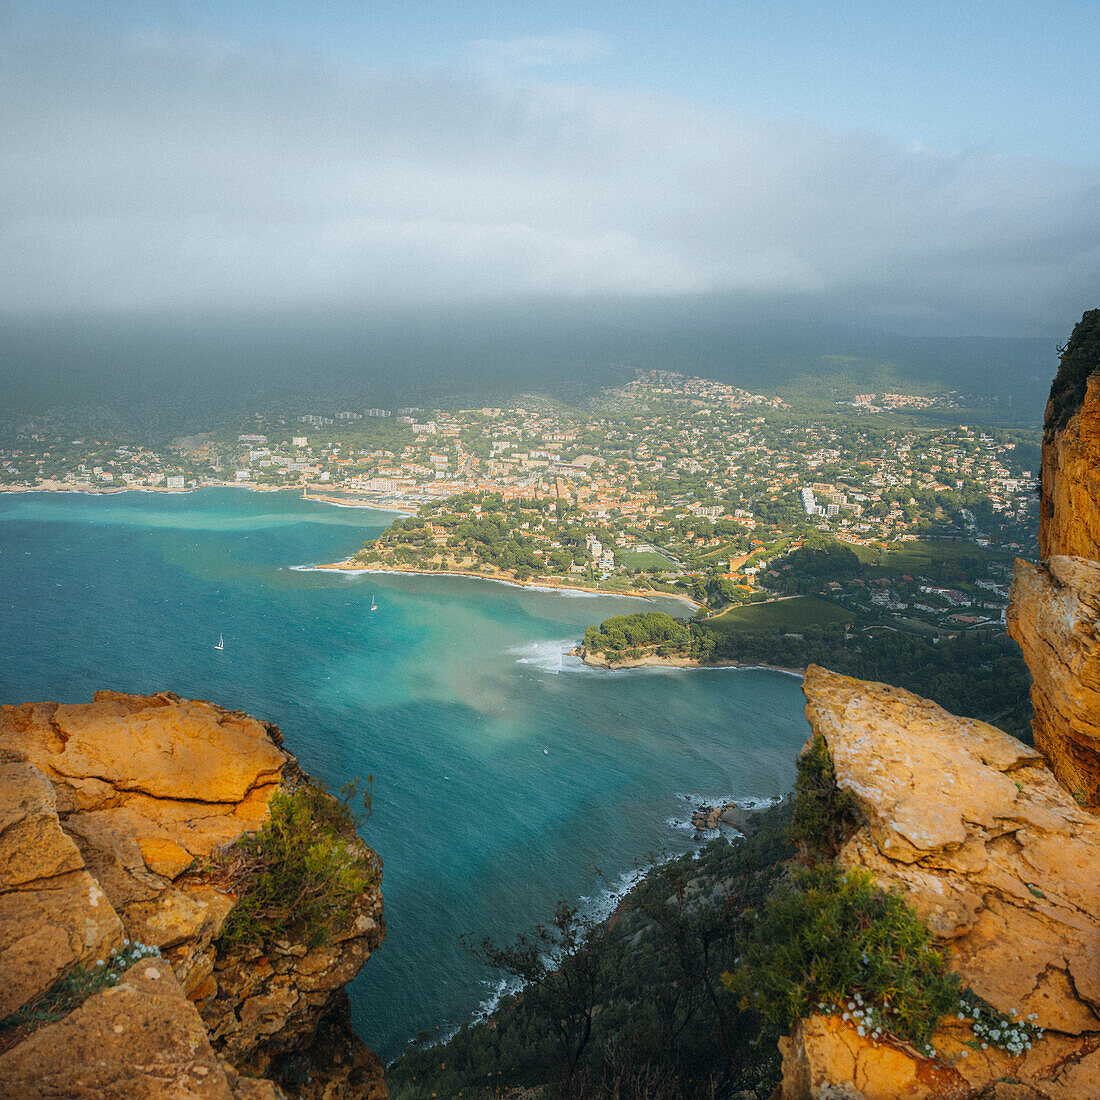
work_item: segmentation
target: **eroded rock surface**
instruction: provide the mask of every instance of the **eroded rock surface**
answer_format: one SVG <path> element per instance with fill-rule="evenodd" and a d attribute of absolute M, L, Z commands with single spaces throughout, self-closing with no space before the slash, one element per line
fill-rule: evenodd
<path fill-rule="evenodd" d="M 1034 738 L 1056 774 L 1082 804 L 1100 809 L 1100 640 L 1096 632 L 1100 612 L 1100 309 L 1084 313 L 1064 351 L 1046 410 L 1042 454 L 1039 547 L 1042 565 L 1017 562 L 1008 622 L 1010 635 L 1020 644 L 1033 678 Z"/>
<path fill-rule="evenodd" d="M 1032 1090 L 1019 1095 L 1065 1100 L 1100 1095 L 1100 819 L 1080 807 L 1057 781 L 1040 754 L 986 723 L 953 716 L 934 704 L 901 689 L 857 680 L 812 666 L 804 681 L 810 727 L 824 737 L 833 756 L 837 785 L 854 795 L 862 824 L 836 857 L 842 865 L 867 868 L 884 888 L 898 890 L 927 921 L 938 941 L 947 946 L 963 982 L 1004 1014 L 1032 1015 L 1047 1034 L 1025 1055 L 1016 1059 L 994 1050 L 962 1053 L 966 1034 L 945 1028 L 934 1041 L 949 1066 L 938 1066 L 908 1050 L 863 1038 L 841 1021 L 813 1017 L 794 1033 L 786 1049 L 785 1100 L 831 1095 L 820 1084 L 829 1079 L 862 1097 L 978 1097 L 1006 1076 Z"/>
<path fill-rule="evenodd" d="M 44 1100 L 50 1098 L 121 1100 L 232 1100 L 234 1094 L 210 1044 L 197 1010 L 187 999 L 166 962 L 157 958 L 139 961 L 123 974 L 118 985 L 94 994 L 61 1021 L 41 1029 L 0 1057 L 0 1100 Z"/>
<path fill-rule="evenodd" d="M 1055 554 L 1039 567 L 1023 561 L 1017 561 L 1008 624 L 1010 636 L 1020 645 L 1033 678 L 1031 697 L 1035 714 L 1033 725 L 1035 744 L 1045 754 L 1055 775 L 1079 803 L 1095 809 L 1100 806 L 1100 593 L 1100 562 Z"/>
<path fill-rule="evenodd" d="M 1042 560 L 1056 554 L 1100 560 L 1100 309 L 1086 313 L 1072 335 L 1053 386 L 1046 413 L 1042 455 L 1039 547 Z"/>
<path fill-rule="evenodd" d="M 88 873 L 77 845 L 63 832 L 57 814 L 53 788 L 40 771 L 9 751 L 0 755 L 0 800 L 0 975 L 0 1020 L 50 986 L 69 965 L 91 965 L 107 956 L 123 939 L 123 924 L 100 884 Z"/>
<path fill-rule="evenodd" d="M 317 1036 L 322 1018 L 331 1020 L 342 990 L 384 938 L 381 890 L 375 887 L 323 947 L 284 942 L 227 955 L 217 940 L 236 899 L 229 887 L 203 873 L 202 858 L 264 824 L 269 800 L 282 780 L 293 786 L 304 779 L 295 759 L 282 749 L 279 729 L 236 711 L 166 693 L 144 696 L 99 691 L 91 704 L 38 703 L 0 707 L 0 962 L 7 980 L 0 992 L 0 1018 L 48 986 L 70 963 L 103 959 L 124 937 L 158 947 L 196 1018 L 235 1084 L 224 1084 L 240 1096 L 272 1096 L 267 1070 L 292 1057 L 311 1067 L 306 1085 L 296 1090 L 303 1100 L 386 1096 L 380 1064 L 346 1024 L 346 1035 Z"/>

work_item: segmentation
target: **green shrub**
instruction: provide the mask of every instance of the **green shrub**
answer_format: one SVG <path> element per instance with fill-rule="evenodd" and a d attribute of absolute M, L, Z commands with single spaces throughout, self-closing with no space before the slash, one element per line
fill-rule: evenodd
<path fill-rule="evenodd" d="M 124 940 L 122 948 L 116 949 L 93 966 L 75 964 L 67 968 L 52 985 L 5 1018 L 0 1020 L 0 1032 L 16 1029 L 28 1033 L 47 1023 L 56 1022 L 81 1005 L 87 998 L 103 989 L 117 985 L 122 973 L 140 959 L 161 955 L 157 947 Z"/>
<path fill-rule="evenodd" d="M 344 787 L 338 800 L 319 783 L 306 784 L 292 791 L 278 790 L 269 803 L 270 818 L 258 832 L 244 836 L 220 856 L 221 866 L 238 886 L 239 897 L 226 922 L 218 942 L 227 950 L 280 938 L 306 943 L 311 948 L 321 945 L 344 924 L 359 898 L 377 885 L 381 872 L 377 855 L 359 843 L 354 830 L 369 817 L 370 787 L 362 794 L 363 813 L 356 814 L 350 803 L 359 792 L 358 781 Z"/>
<path fill-rule="evenodd" d="M 812 859 L 832 858 L 858 825 L 855 801 L 850 791 L 837 788 L 833 761 L 824 737 L 816 733 L 813 741 L 798 758 L 794 803 L 789 836 Z"/>
<path fill-rule="evenodd" d="M 736 972 L 723 979 L 747 1007 L 753 1007 L 782 1032 L 813 1011 L 840 1014 L 864 1033 L 889 1033 L 930 1054 L 929 1040 L 941 1019 L 960 1004 L 959 976 L 949 970 L 944 953 L 933 948 L 929 929 L 900 896 L 881 890 L 866 870 L 841 871 L 833 864 L 817 864 L 799 872 L 795 887 L 778 891 L 767 902 L 753 938 Z"/>

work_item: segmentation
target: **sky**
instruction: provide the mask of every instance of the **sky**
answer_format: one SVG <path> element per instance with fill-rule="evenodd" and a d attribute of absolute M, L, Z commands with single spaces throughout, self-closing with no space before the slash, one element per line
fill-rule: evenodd
<path fill-rule="evenodd" d="M 504 303 L 724 301 L 733 314 L 825 317 L 931 334 L 1060 334 L 1100 298 L 1100 2 L 872 2 L 622 2 L 558 3 L 235 0 L 37 0 L 0 2 L 0 317 L 20 319 L 192 312 L 204 316 L 341 308 L 371 314 Z"/>

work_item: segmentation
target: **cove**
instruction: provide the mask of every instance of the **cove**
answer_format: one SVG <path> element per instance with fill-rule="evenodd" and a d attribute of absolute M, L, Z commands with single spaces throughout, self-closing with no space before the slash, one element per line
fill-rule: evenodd
<path fill-rule="evenodd" d="M 295 494 L 215 489 L 180 495 L 129 493 L 106 496 L 31 493 L 0 496 L 0 702 L 88 699 L 99 688 L 138 692 L 165 690 L 242 709 L 278 724 L 307 771 L 337 788 L 354 777 L 374 776 L 374 813 L 361 832 L 382 857 L 388 937 L 350 988 L 356 1030 L 385 1058 L 394 1057 L 420 1028 L 444 1033 L 475 1013 L 497 990 L 496 978 L 462 949 L 461 934 L 504 939 L 549 917 L 559 896 L 605 908 L 635 872 L 662 852 L 680 853 L 695 845 L 687 820 L 694 799 L 773 797 L 791 787 L 796 754 L 807 734 L 798 679 L 756 669 L 600 671 L 562 655 L 592 622 L 649 606 L 683 615 L 683 604 L 519 589 L 471 579 L 425 576 L 352 576 L 294 568 L 343 559 L 386 525 L 390 514 L 302 500 Z"/>

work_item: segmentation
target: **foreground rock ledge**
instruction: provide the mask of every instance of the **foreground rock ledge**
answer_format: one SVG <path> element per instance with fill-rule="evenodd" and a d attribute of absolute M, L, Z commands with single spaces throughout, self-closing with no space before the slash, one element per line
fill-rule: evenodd
<path fill-rule="evenodd" d="M 783 1100 L 823 1097 L 861 1097 L 867 1100 L 942 1100 L 998 1096 L 1050 1100 L 1079 1100 L 1100 1095 L 1100 822 L 1060 786 L 1040 754 L 986 723 L 958 717 L 902 689 L 842 676 L 813 666 L 805 676 L 806 712 L 813 732 L 824 737 L 833 756 L 837 785 L 855 796 L 862 824 L 837 855 L 842 866 L 867 868 L 884 888 L 899 890 L 929 924 L 964 981 L 1002 1013 L 1036 1014 L 1047 1035 L 1019 1059 L 996 1050 L 962 1052 L 970 1033 L 954 1026 L 943 1027 L 933 1042 L 948 1064 L 934 1063 L 896 1045 L 873 1042 L 835 1018 L 810 1017 L 784 1043 Z"/>
<path fill-rule="evenodd" d="M 42 1096 L 234 1096 L 246 1100 L 282 1095 L 267 1078 L 286 1075 L 308 1083 L 294 1090 L 304 1100 L 342 1100 L 386 1096 L 381 1063 L 352 1033 L 344 987 L 385 938 L 380 887 L 362 897 L 350 921 L 321 948 L 285 941 L 227 956 L 217 938 L 237 898 L 191 870 L 196 860 L 258 828 L 268 817 L 268 800 L 282 781 L 292 786 L 306 780 L 294 757 L 283 749 L 279 728 L 237 711 L 167 693 L 143 696 L 100 691 L 86 704 L 35 703 L 0 707 L 0 994 L 0 1017 L 29 1002 L 73 962 L 93 965 L 127 938 L 161 948 L 160 985 L 150 986 L 137 965 L 124 975 L 124 985 L 94 996 L 78 1011 L 20 1041 L 2 1056 L 9 1078 L 17 1066 L 50 1065 Z M 126 1079 L 130 1009 L 160 1033 L 164 1065 L 154 1048 L 140 1064 L 161 1068 Z M 206 1047 L 193 1072 L 172 1055 L 177 1023 L 191 1053 Z M 123 1031 L 101 1026 L 100 1005 L 113 1006 Z M 80 1051 L 99 1051 L 102 1076 L 95 1077 Z"/>

